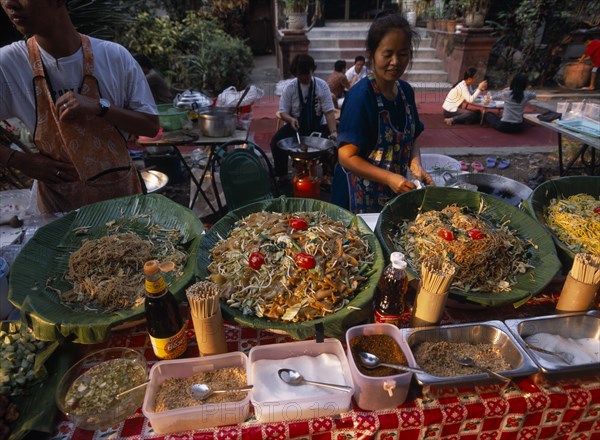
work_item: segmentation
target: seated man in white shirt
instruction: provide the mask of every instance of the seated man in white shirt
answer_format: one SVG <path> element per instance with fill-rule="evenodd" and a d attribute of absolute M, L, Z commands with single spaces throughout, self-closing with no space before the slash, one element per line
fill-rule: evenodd
<path fill-rule="evenodd" d="M 361 79 L 367 76 L 368 72 L 367 66 L 365 65 L 366 61 L 364 56 L 359 55 L 355 57 L 355 64 L 346 71 L 346 77 L 348 80 L 351 87 Z"/>

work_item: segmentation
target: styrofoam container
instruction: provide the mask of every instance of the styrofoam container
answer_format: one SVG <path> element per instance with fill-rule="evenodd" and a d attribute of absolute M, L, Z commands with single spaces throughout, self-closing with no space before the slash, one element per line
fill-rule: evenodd
<path fill-rule="evenodd" d="M 226 425 L 243 423 L 249 416 L 250 391 L 243 400 L 235 402 L 211 403 L 161 412 L 154 412 L 155 397 L 161 384 L 169 378 L 185 378 L 201 372 L 230 367 L 240 367 L 245 369 L 248 378 L 248 358 L 244 353 L 240 352 L 229 353 L 198 358 L 182 359 L 161 361 L 154 364 L 150 371 L 148 384 L 142 407 L 142 411 L 145 417 L 149 419 L 153 429 L 158 434 L 165 434 Z"/>
<path fill-rule="evenodd" d="M 417 367 L 413 354 L 407 344 L 402 337 L 401 331 L 392 324 L 375 323 L 377 324 L 367 324 L 353 327 L 347 330 L 346 337 L 347 356 L 355 387 L 354 397 L 359 407 L 365 410 L 376 410 L 393 408 L 403 403 L 406 399 L 413 373 L 404 373 L 382 377 L 373 377 L 362 374 L 357 367 L 351 352 L 350 341 L 356 336 L 387 335 L 393 338 L 401 349 L 411 367 Z"/>
<path fill-rule="evenodd" d="M 342 344 L 337 339 L 329 338 L 320 343 L 312 340 L 252 347 L 249 353 L 249 382 L 255 385 L 251 399 L 257 421 L 263 423 L 267 423 L 312 418 L 325 417 L 338 414 L 349 410 L 354 389 L 351 372 L 348 363 Z M 291 368 L 297 370 L 308 380 L 325 382 L 348 386 L 352 387 L 352 392 L 346 392 L 308 385 L 291 386 L 282 382 L 275 371 L 280 368 Z M 332 354 L 338 358 L 340 365 L 341 371 L 329 368 L 323 368 L 318 371 L 302 371 L 292 358 L 303 356 L 315 357 L 325 353 Z M 257 362 L 262 360 L 273 361 L 273 377 L 265 377 L 264 370 L 255 368 Z M 277 392 L 281 392 L 282 398 L 276 398 Z"/>

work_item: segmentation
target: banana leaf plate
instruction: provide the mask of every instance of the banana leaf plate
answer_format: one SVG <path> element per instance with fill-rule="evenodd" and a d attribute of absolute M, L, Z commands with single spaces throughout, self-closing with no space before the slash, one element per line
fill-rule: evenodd
<path fill-rule="evenodd" d="M 229 236 L 237 221 L 253 213 L 262 211 L 282 213 L 304 211 L 320 211 L 335 220 L 341 221 L 348 225 L 357 225 L 361 233 L 369 241 L 369 246 L 375 253 L 375 259 L 372 272 L 366 283 L 346 307 L 324 318 L 295 323 L 287 323 L 243 314 L 241 310 L 229 307 L 225 302 L 221 303 L 226 318 L 232 319 L 242 325 L 257 329 L 263 329 L 290 335 L 294 339 L 301 340 L 309 338 L 318 334 L 323 334 L 340 339 L 344 339 L 346 329 L 357 324 L 368 322 L 371 318 L 371 302 L 378 281 L 383 270 L 384 264 L 382 249 L 373 233 L 363 219 L 335 205 L 319 200 L 281 197 L 279 198 L 253 203 L 230 212 L 212 226 L 201 241 L 197 259 L 196 277 L 200 280 L 204 280 L 209 276 L 208 267 L 211 261 L 210 255 L 213 248 L 221 239 Z"/>
<path fill-rule="evenodd" d="M 492 307 L 512 303 L 516 307 L 525 302 L 545 287 L 554 277 L 561 267 L 551 237 L 545 229 L 525 212 L 488 194 L 455 188 L 430 187 L 401 194 L 386 204 L 381 213 L 375 232 L 387 256 L 396 250 L 391 236 L 402 220 L 414 220 L 420 211 L 440 210 L 453 203 L 460 207 L 468 207 L 476 211 L 482 201 L 487 205 L 486 217 L 498 223 L 509 221 L 509 225 L 521 237 L 538 245 L 537 252 L 530 263 L 535 267 L 517 277 L 517 283 L 510 291 L 498 293 L 488 292 L 469 292 L 452 289 L 448 298 L 459 304 Z M 408 257 L 409 264 L 407 270 L 410 279 L 419 279 L 419 273 L 415 270 L 413 261 Z"/>
<path fill-rule="evenodd" d="M 598 199 L 600 196 L 600 177 L 588 176 L 568 176 L 547 181 L 539 185 L 532 193 L 524 204 L 531 216 L 547 229 L 553 239 L 557 249 L 559 257 L 563 265 L 563 271 L 567 272 L 571 269 L 574 258 L 577 253 L 576 247 L 570 247 L 558 238 L 547 225 L 546 218 L 546 213 L 552 199 L 555 198 L 566 198 L 570 196 L 582 193 L 591 195 Z"/>
<path fill-rule="evenodd" d="M 149 194 L 124 197 L 87 205 L 62 217 L 40 228 L 20 252 L 11 268 L 9 280 L 9 300 L 19 309 L 38 339 L 48 341 L 65 339 L 79 343 L 90 344 L 104 341 L 114 328 L 143 319 L 144 311 L 143 305 L 130 309 L 108 312 L 76 311 L 61 303 L 57 293 L 46 286 L 49 279 L 59 280 L 53 286 L 64 292 L 72 286 L 60 280 L 67 269 L 70 254 L 81 246 L 83 239 L 96 239 L 106 235 L 108 224 L 114 221 L 127 223 L 142 230 L 148 224 L 154 224 L 166 228 L 177 228 L 182 236 L 181 243 L 189 256 L 182 274 L 169 280 L 169 288 L 178 300 L 185 300 L 185 288 L 193 282 L 196 254 L 204 227 L 192 211 L 158 194 Z M 82 229 L 88 232 L 84 235 L 79 234 Z"/>

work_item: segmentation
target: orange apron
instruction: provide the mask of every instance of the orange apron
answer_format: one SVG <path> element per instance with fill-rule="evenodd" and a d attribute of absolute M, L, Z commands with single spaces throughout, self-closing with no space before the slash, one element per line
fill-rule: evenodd
<path fill-rule="evenodd" d="M 114 126 L 102 118 L 86 116 L 67 121 L 61 121 L 49 89 L 37 44 L 32 36 L 27 42 L 29 58 L 32 69 L 36 100 L 36 126 L 34 136 L 34 142 L 40 151 L 53 159 L 73 164 L 79 175 L 80 181 L 55 184 L 38 182 L 38 206 L 41 212 L 49 213 L 70 211 L 83 205 L 117 197 L 141 193 L 142 189 L 136 169 L 129 155 L 124 137 Z M 81 34 L 83 59 L 83 80 L 80 94 L 97 100 L 100 96 L 97 79 L 93 76 L 94 62 L 91 44 L 87 36 Z"/>

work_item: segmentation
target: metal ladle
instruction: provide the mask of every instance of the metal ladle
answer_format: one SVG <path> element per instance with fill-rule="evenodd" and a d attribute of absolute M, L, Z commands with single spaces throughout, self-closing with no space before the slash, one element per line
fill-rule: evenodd
<path fill-rule="evenodd" d="M 283 368 L 278 370 L 278 374 L 282 381 L 295 386 L 299 385 L 308 384 L 341 391 L 348 392 L 352 392 L 353 390 L 351 387 L 347 386 L 307 380 L 297 371 L 292 369 Z"/>
<path fill-rule="evenodd" d="M 254 385 L 248 385 L 241 387 L 217 390 L 211 389 L 208 385 L 199 383 L 198 384 L 194 384 L 190 386 L 191 395 L 195 400 L 201 401 L 206 399 L 214 394 L 238 392 L 248 391 L 252 389 Z"/>
<path fill-rule="evenodd" d="M 465 366 L 471 367 L 477 369 L 486 373 L 489 375 L 501 380 L 504 382 L 510 382 L 511 379 L 504 376 L 500 374 L 495 372 L 488 368 L 477 364 L 472 358 L 468 356 L 464 356 L 460 358 L 453 354 L 452 353 L 452 358 L 454 362 L 460 365 Z"/>
<path fill-rule="evenodd" d="M 417 368 L 402 365 L 390 364 L 382 362 L 379 357 L 371 353 L 367 352 L 359 352 L 359 358 L 362 365 L 369 369 L 373 369 L 378 367 L 383 366 L 399 370 L 406 372 L 419 373 L 426 373 L 424 370 Z"/>

